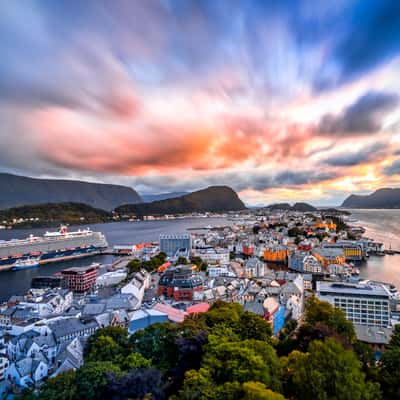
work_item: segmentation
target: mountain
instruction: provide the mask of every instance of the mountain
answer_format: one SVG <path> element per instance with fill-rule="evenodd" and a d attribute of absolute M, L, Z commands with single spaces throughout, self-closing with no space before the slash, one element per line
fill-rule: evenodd
<path fill-rule="evenodd" d="M 266 207 L 270 210 L 287 210 L 291 210 L 291 205 L 288 203 L 276 203 L 268 206 Z"/>
<path fill-rule="evenodd" d="M 101 209 L 94 208 L 86 204 L 78 203 L 47 203 L 36 205 L 29 205 L 0 210 L 0 221 L 6 221 L 11 226 L 28 228 L 46 226 L 56 226 L 60 224 L 74 224 L 99 223 L 112 220 L 112 213 Z M 13 219 L 18 220 L 23 219 L 24 221 L 13 224 Z"/>
<path fill-rule="evenodd" d="M 294 211 L 303 212 L 312 212 L 317 210 L 316 208 L 311 205 L 307 203 L 297 202 L 299 203 L 295 203 L 292 207 L 289 203 L 276 203 L 268 206 L 267 208 L 270 210 Z"/>
<path fill-rule="evenodd" d="M 299 203 L 295 203 L 292 208 L 292 211 L 305 212 L 312 212 L 317 211 L 317 208 L 307 203 L 301 202 L 297 202 Z"/>
<path fill-rule="evenodd" d="M 349 208 L 384 208 L 391 209 L 400 208 L 400 188 L 383 188 L 378 190 L 368 195 L 351 195 L 347 198 L 346 198 L 342 204 L 342 207 Z"/>
<path fill-rule="evenodd" d="M 190 193 L 186 192 L 168 192 L 170 193 L 150 194 L 142 194 L 141 192 L 140 197 L 141 197 L 143 202 L 147 203 L 162 200 L 179 197 Z"/>
<path fill-rule="evenodd" d="M 111 210 L 122 204 L 141 202 L 141 198 L 136 191 L 129 187 L 119 185 L 92 183 L 80 181 L 49 179 L 39 179 L 15 175 L 4 173 L 0 173 L 0 185 L 1 189 L 0 202 L 0 209 L 20 206 L 24 205 L 66 202 L 84 203 L 94 207 L 106 210 Z"/>
<path fill-rule="evenodd" d="M 151 203 L 129 204 L 118 207 L 115 211 L 120 214 L 134 214 L 138 216 L 151 215 L 178 214 L 196 212 L 205 212 L 234 211 L 241 210 L 246 208 L 234 190 L 226 186 L 212 186 L 205 189 L 194 192 L 180 197 L 152 202 Z"/>

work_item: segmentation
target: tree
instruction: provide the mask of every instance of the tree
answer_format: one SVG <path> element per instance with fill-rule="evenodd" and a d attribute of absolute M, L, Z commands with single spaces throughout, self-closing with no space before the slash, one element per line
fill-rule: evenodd
<path fill-rule="evenodd" d="M 140 353 L 134 352 L 133 352 L 123 359 L 121 367 L 125 370 L 139 369 L 144 368 L 149 368 L 151 365 L 151 360 L 149 360 L 143 357 Z"/>
<path fill-rule="evenodd" d="M 91 351 L 86 356 L 85 361 L 109 361 L 119 363 L 123 355 L 124 349 L 120 346 L 109 336 L 99 336 L 96 340 L 92 342 L 91 347 Z"/>
<path fill-rule="evenodd" d="M 238 332 L 242 339 L 254 339 L 262 341 L 271 341 L 272 331 L 271 325 L 266 321 L 256 314 L 246 311 L 240 315 L 239 324 L 239 332 Z"/>
<path fill-rule="evenodd" d="M 186 257 L 180 256 L 179 256 L 176 262 L 176 265 L 187 265 L 188 263 L 188 261 Z"/>
<path fill-rule="evenodd" d="M 126 329 L 119 327 L 109 326 L 97 330 L 94 334 L 90 336 L 86 344 L 84 353 L 85 355 L 85 360 L 90 361 L 114 361 L 117 359 L 122 359 L 124 355 L 128 355 L 131 351 L 131 346 L 128 339 L 128 333 Z"/>
<path fill-rule="evenodd" d="M 87 362 L 76 372 L 77 396 L 77 400 L 96 400 L 105 398 L 104 393 L 108 383 L 107 375 L 111 373 L 117 376 L 121 376 L 121 371 L 118 366 L 109 361 L 103 362 Z"/>
<path fill-rule="evenodd" d="M 145 369 L 135 369 L 123 376 L 111 374 L 109 374 L 108 379 L 109 382 L 104 393 L 104 399 L 117 400 L 140 399 L 145 399 L 160 400 L 165 398 L 163 388 L 162 375 L 161 371 L 153 368 L 149 368 Z"/>
<path fill-rule="evenodd" d="M 287 381 L 285 386 L 288 397 L 293 397 L 304 400 L 365 400 L 380 399 L 379 386 L 373 383 L 365 381 L 365 376 L 361 370 L 361 365 L 354 353 L 350 350 L 345 350 L 340 343 L 333 339 L 326 339 L 325 342 L 318 341 L 314 341 L 310 344 L 308 353 L 302 353 L 297 351 L 292 352 L 286 360 L 286 377 Z"/>
<path fill-rule="evenodd" d="M 206 320 L 206 324 L 211 328 L 221 324 L 225 326 L 225 327 L 229 327 L 237 331 L 238 329 L 238 325 L 240 321 L 240 317 L 243 312 L 243 309 L 241 305 L 237 303 L 228 303 L 218 300 L 211 306 L 208 312 L 203 316 Z"/>
<path fill-rule="evenodd" d="M 23 399 L 40 400 L 72 400 L 76 399 L 77 395 L 76 379 L 76 375 L 74 370 L 69 370 L 53 378 L 48 379 L 45 384 L 40 387 L 38 393 L 31 393 Z"/>
<path fill-rule="evenodd" d="M 176 365 L 178 357 L 177 347 L 175 341 L 177 334 L 177 326 L 167 322 L 165 323 L 158 323 L 150 325 L 146 329 L 135 332 L 135 334 L 131 336 L 130 340 L 135 350 L 141 354 L 144 358 L 152 360 L 152 365 L 164 371 L 168 370 Z"/>
<path fill-rule="evenodd" d="M 267 389 L 265 385 L 259 382 L 246 382 L 242 384 L 243 395 L 242 400 L 285 400 L 284 396 L 278 393 L 274 392 L 269 389 Z"/>
<path fill-rule="evenodd" d="M 379 375 L 382 389 L 384 395 L 384 399 L 392 400 L 400 398 L 400 384 L 399 386 L 400 378 L 400 325 L 395 325 L 391 339 L 381 359 L 381 366 Z"/>
<path fill-rule="evenodd" d="M 355 341 L 356 337 L 352 322 L 347 320 L 344 312 L 340 309 L 334 307 L 328 303 L 320 300 L 313 296 L 308 299 L 305 312 L 305 324 L 312 327 L 322 323 L 342 337 L 350 344 Z"/>
<path fill-rule="evenodd" d="M 241 383 L 254 380 L 261 382 L 276 390 L 280 390 L 280 382 L 281 366 L 278 358 L 273 348 L 268 344 L 264 342 L 255 340 L 248 340 L 236 342 L 226 342 L 220 338 L 216 339 L 211 336 L 203 359 L 202 366 L 204 369 L 208 370 L 213 381 L 218 385 L 224 384 L 226 382 L 237 382 Z"/>
<path fill-rule="evenodd" d="M 383 355 L 381 360 L 380 377 L 380 381 L 384 399 L 391 400 L 400 399 L 400 384 L 399 386 L 400 378 L 400 347 L 393 347 L 386 350 Z"/>

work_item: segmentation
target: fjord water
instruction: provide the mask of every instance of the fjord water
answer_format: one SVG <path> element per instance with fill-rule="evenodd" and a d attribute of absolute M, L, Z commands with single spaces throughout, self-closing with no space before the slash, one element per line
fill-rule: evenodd
<path fill-rule="evenodd" d="M 189 228 L 202 228 L 209 225 L 214 226 L 225 226 L 232 223 L 225 218 L 185 218 L 181 219 L 154 221 L 126 222 L 116 222 L 100 224 L 87 225 L 94 231 L 99 231 L 105 234 L 110 247 L 117 245 L 126 245 L 144 242 L 159 241 L 159 234 L 170 233 L 183 233 Z M 88 265 L 93 262 L 98 262 L 107 264 L 112 262 L 115 257 L 105 255 L 62 262 L 53 263 L 42 265 L 38 268 L 18 271 L 14 271 L 0 272 L 0 301 L 6 300 L 12 295 L 20 295 L 25 294 L 30 287 L 32 278 L 36 276 L 48 276 L 69 267 Z M 21 239 L 25 238 L 32 234 L 36 236 L 41 236 L 47 231 L 55 231 L 56 228 L 27 229 L 0 230 L 0 240 Z M 70 226 L 70 231 L 87 228 L 85 226 Z"/>
<path fill-rule="evenodd" d="M 393 250 L 400 250 L 400 210 L 364 209 L 359 210 L 349 210 L 357 221 L 351 224 L 363 226 L 366 230 L 364 236 L 372 238 L 377 241 L 385 244 L 386 250 L 391 246 Z M 371 256 L 365 264 L 360 267 L 360 277 L 394 283 L 400 291 L 400 255 L 387 255 L 385 256 Z"/>

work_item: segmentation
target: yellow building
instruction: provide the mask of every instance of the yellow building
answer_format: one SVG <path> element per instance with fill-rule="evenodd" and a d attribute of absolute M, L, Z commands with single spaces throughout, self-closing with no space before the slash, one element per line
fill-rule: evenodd
<path fill-rule="evenodd" d="M 346 261 L 346 257 L 344 252 L 343 249 L 339 248 L 317 248 L 313 250 L 313 256 L 317 258 L 317 259 L 324 267 L 328 267 L 331 264 L 343 265 Z"/>
<path fill-rule="evenodd" d="M 264 259 L 266 262 L 279 263 L 286 263 L 288 259 L 289 255 L 289 251 L 287 247 L 285 246 L 278 246 L 274 247 L 265 249 L 264 254 Z"/>

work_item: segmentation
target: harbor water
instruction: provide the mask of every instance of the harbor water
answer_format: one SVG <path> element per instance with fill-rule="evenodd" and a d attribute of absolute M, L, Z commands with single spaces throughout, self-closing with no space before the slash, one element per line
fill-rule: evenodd
<path fill-rule="evenodd" d="M 160 234 L 169 233 L 182 233 L 186 232 L 188 228 L 202 228 L 209 225 L 214 226 L 225 226 L 232 223 L 225 218 L 186 218 L 182 219 L 161 220 L 153 221 L 119 222 L 87 225 L 94 231 L 99 231 L 105 234 L 110 247 L 117 245 L 128 245 L 145 242 L 158 241 Z M 76 266 L 83 266 L 88 265 L 93 262 L 108 264 L 112 263 L 115 257 L 107 255 L 100 255 L 91 257 L 59 262 L 44 264 L 37 268 L 29 269 L 18 271 L 6 271 L 0 273 L 0 301 L 4 301 L 13 295 L 20 295 L 25 294 L 30 287 L 32 278 L 36 276 L 48 276 L 69 267 Z M 40 229 L 31 229 L 27 230 L 23 229 L 0 230 L 0 240 L 21 239 L 25 238 L 32 234 L 36 236 L 41 236 L 47 231 L 55 231 L 57 228 L 44 228 Z M 70 226 L 69 231 L 86 228 L 86 226 L 76 227 Z"/>

